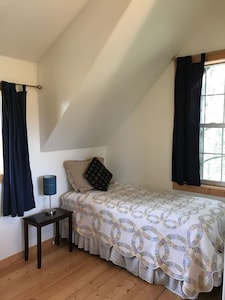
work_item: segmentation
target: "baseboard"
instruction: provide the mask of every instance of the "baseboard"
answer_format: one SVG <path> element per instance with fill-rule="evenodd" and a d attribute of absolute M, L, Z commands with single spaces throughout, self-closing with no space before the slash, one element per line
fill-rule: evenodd
<path fill-rule="evenodd" d="M 22 260 L 24 260 L 24 251 L 22 251 L 20 252 L 15 254 L 4 259 L 0 260 L 0 269 L 6 268 L 12 264 L 14 264 Z M 53 238 L 50 239 L 42 242 L 42 251 L 49 249 L 51 247 L 53 247 L 54 243 L 53 244 L 54 240 Z M 37 254 L 37 248 L 35 244 L 34 246 L 30 247 L 29 250 L 29 258 L 36 258 Z"/>

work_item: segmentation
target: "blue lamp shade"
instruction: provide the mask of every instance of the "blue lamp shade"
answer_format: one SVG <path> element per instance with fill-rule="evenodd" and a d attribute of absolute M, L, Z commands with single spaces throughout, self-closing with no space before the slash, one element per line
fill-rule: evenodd
<path fill-rule="evenodd" d="M 47 176 L 43 176 L 43 194 L 46 195 L 52 195 L 56 194 L 56 176 L 54 175 L 45 175 Z"/>

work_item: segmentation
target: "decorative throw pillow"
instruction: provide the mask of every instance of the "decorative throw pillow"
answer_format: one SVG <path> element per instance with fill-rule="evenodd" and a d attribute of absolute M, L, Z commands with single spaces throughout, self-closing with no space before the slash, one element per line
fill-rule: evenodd
<path fill-rule="evenodd" d="M 113 175 L 112 174 L 101 162 L 98 158 L 95 157 L 91 162 L 85 173 L 85 177 L 92 186 L 96 189 L 104 191 L 107 191 L 108 187 Z"/>
<path fill-rule="evenodd" d="M 69 160 L 64 162 L 64 165 L 65 169 L 68 179 L 74 190 L 74 191 L 79 192 L 84 192 L 93 189 L 94 187 L 85 179 L 84 174 L 91 162 L 93 158 L 92 156 L 92 158 L 84 160 Z M 99 157 L 99 159 L 103 164 L 104 162 L 104 158 Z"/>

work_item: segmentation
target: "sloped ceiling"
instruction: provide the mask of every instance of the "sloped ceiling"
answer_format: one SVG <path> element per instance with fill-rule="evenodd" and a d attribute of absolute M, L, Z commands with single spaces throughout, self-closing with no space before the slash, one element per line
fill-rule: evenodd
<path fill-rule="evenodd" d="M 32 0 L 0 0 L 0 55 L 7 56 L 28 61 L 37 62 L 44 53 L 49 47 L 59 36 L 65 29 L 82 8 L 86 4 L 88 0 L 68 0 L 64 1 L 60 0 L 40 0 L 36 1 Z"/>
<path fill-rule="evenodd" d="M 109 139 L 134 108 L 141 100 L 172 59 L 186 43 L 191 34 L 203 17 L 205 18 L 211 9 L 215 6 L 215 2 L 203 0 L 198 1 L 162 0 L 116 0 L 112 2 L 97 0 L 92 0 L 85 7 L 71 25 L 70 29 L 66 31 L 67 38 L 63 35 L 48 52 L 41 62 L 40 67 L 40 80 L 50 88 L 43 90 L 40 101 L 42 144 L 42 150 L 46 151 L 63 149 L 82 148 L 107 145 Z M 83 41 L 84 36 L 87 36 L 85 49 L 80 52 L 76 50 Z M 98 19 L 98 25 L 96 29 L 93 21 Z M 95 39 L 91 38 L 90 31 L 93 37 L 93 28 L 95 31 Z M 79 63 L 87 65 L 80 67 Z M 76 46 L 72 43 L 76 40 Z M 54 108 L 50 107 L 54 102 Z"/>
<path fill-rule="evenodd" d="M 40 92 L 40 120 L 41 146 L 43 151 L 48 151 L 64 149 L 83 148 L 107 145 L 110 138 L 151 87 L 172 59 L 186 43 L 192 33 L 198 26 L 222 0 L 115 0 L 111 1 L 101 0 L 42 0 L 38 1 L 24 0 L 0 0 L 0 55 L 5 55 L 38 63 L 39 83 L 44 87 Z"/>

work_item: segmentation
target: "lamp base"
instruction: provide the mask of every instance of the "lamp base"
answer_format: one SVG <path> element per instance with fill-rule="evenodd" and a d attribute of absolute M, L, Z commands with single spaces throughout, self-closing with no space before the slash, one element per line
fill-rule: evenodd
<path fill-rule="evenodd" d="M 52 208 L 50 209 L 45 210 L 45 214 L 48 215 L 52 216 L 56 213 L 56 209 Z"/>

